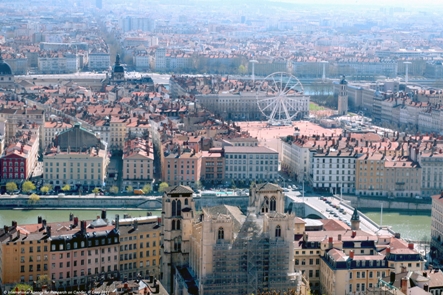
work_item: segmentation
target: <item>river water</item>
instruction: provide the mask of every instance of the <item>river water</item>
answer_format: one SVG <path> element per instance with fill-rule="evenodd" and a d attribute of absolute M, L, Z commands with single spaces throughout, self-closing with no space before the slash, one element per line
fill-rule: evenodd
<path fill-rule="evenodd" d="M 38 216 L 42 216 L 42 218 L 47 220 L 47 222 L 56 222 L 69 221 L 69 214 L 72 213 L 80 219 L 78 220 L 93 220 L 99 215 L 101 215 L 101 210 L 99 209 L 66 210 L 62 209 L 36 210 L 0 210 L 0 228 L 4 225 L 10 225 L 13 220 L 18 222 L 18 224 L 28 224 L 37 223 Z M 146 210 L 137 210 L 124 209 L 120 210 L 107 210 L 107 219 L 114 219 L 115 214 L 119 214 L 121 220 L 124 214 L 128 214 L 133 217 L 137 217 L 146 216 L 148 211 Z M 160 216 L 161 214 L 160 210 L 150 210 L 154 216 Z"/>
<path fill-rule="evenodd" d="M 101 209 L 84 210 L 72 210 L 54 209 L 52 210 L 0 210 L 0 227 L 4 225 L 10 225 L 12 220 L 16 221 L 20 224 L 28 224 L 37 222 L 37 217 L 41 216 L 49 222 L 55 222 L 68 221 L 71 212 L 81 220 L 91 220 L 96 218 L 96 216 L 101 214 Z M 394 231 L 401 233 L 401 237 L 417 241 L 427 238 L 429 240 L 430 236 L 431 220 L 430 214 L 423 213 L 419 214 L 409 214 L 402 212 L 383 212 L 383 225 L 390 225 Z M 123 209 L 121 210 L 107 210 L 107 217 L 112 220 L 117 213 L 122 219 L 124 214 L 128 214 L 133 217 L 146 216 L 148 211 L 146 210 L 137 210 Z M 378 224 L 380 224 L 380 211 L 365 211 L 361 211 Z M 151 214 L 158 216 L 161 214 L 160 210 L 153 210 Z"/>
<path fill-rule="evenodd" d="M 391 226 L 393 231 L 400 233 L 402 238 L 409 239 L 415 241 L 430 240 L 431 230 L 431 218 L 430 213 L 413 214 L 405 212 L 384 212 L 382 221 L 383 225 L 387 226 Z M 380 211 L 368 211 L 362 210 L 363 213 L 377 224 L 380 224 Z"/>

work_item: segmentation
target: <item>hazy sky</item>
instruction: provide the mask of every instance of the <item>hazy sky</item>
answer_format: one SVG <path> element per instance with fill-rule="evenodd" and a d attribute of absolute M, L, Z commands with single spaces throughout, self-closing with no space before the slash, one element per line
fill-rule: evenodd
<path fill-rule="evenodd" d="M 300 3 L 313 4 L 322 4 L 333 5 L 334 3 L 347 5 L 351 4 L 364 5 L 372 5 L 395 6 L 399 6 L 403 7 L 414 6 L 438 6 L 443 8 L 443 3 L 439 0 L 380 0 L 277 0 L 275 1 L 288 2 Z"/>

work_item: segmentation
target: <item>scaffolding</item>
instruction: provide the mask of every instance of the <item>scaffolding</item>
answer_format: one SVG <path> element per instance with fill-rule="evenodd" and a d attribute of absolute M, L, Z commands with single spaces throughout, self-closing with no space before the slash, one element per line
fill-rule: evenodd
<path fill-rule="evenodd" d="M 282 239 L 270 238 L 268 233 L 264 233 L 262 229 L 263 220 L 255 218 L 255 215 L 249 215 L 238 233 L 236 238 L 232 244 L 226 241 L 219 241 L 213 247 L 213 269 L 212 274 L 202 279 L 204 294 L 227 294 L 232 295 L 236 294 L 243 295 L 274 290 L 278 291 L 292 289 L 296 287 L 298 282 L 292 274 L 289 274 L 289 263 L 292 259 L 290 251 L 290 242 L 283 241 Z"/>

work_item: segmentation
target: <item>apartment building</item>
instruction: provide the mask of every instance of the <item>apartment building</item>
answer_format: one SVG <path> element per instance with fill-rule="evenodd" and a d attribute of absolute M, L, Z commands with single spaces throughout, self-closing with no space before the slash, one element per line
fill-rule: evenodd
<path fill-rule="evenodd" d="M 119 253 L 119 232 L 113 225 L 109 225 L 102 217 L 107 217 L 102 215 L 88 224 L 86 221 L 82 221 L 78 225 L 78 220 L 74 220 L 73 229 L 68 227 L 63 234 L 57 229 L 58 235 L 51 237 L 50 245 L 51 247 L 51 265 L 49 273 L 52 280 L 56 282 L 56 288 L 60 289 L 84 286 L 97 275 L 101 275 L 105 278 L 118 277 Z"/>
<path fill-rule="evenodd" d="M 216 183 L 221 183 L 225 178 L 225 167 L 224 150 L 222 149 L 213 148 L 208 151 L 202 151 L 202 157 L 201 164 L 202 162 L 201 175 L 201 180 L 206 182 L 215 184 Z"/>
<path fill-rule="evenodd" d="M 127 131 L 126 126 L 127 117 L 123 116 L 119 117 L 113 116 L 110 121 L 110 127 L 109 125 L 110 133 L 109 140 L 110 138 L 109 146 L 110 150 L 122 150 L 124 145 L 125 140 Z"/>
<path fill-rule="evenodd" d="M 39 276 L 48 274 L 51 264 L 50 257 L 50 229 L 39 230 L 31 232 L 17 225 L 17 222 L 13 221 L 11 226 L 6 225 L 0 229 L 0 285 L 9 289 L 18 282 L 27 283 L 32 285 L 32 282 L 38 280 Z"/>
<path fill-rule="evenodd" d="M 302 224 L 300 229 L 295 236 L 295 245 L 294 249 L 295 269 L 300 270 L 309 281 L 312 292 L 320 294 L 359 294 L 370 290 L 378 286 L 379 279 L 390 275 L 390 271 L 418 271 L 424 266 L 424 261 L 420 254 L 415 250 L 413 243 L 407 243 L 398 236 L 393 236 L 388 233 L 371 234 L 360 229 L 359 213 L 355 210 L 351 220 L 351 228 L 337 220 L 321 220 L 315 223 L 309 222 Z"/>
<path fill-rule="evenodd" d="M 16 126 L 17 133 L 15 139 L 11 139 L 8 144 L 4 147 L 4 152 L 0 158 L 0 165 L 2 180 L 2 182 L 14 181 L 19 182 L 28 179 L 32 174 L 38 162 L 39 142 L 39 128 L 35 123 L 31 125 L 24 125 Z"/>
<path fill-rule="evenodd" d="M 255 181 L 260 180 L 272 180 L 278 178 L 278 152 L 270 148 L 259 146 L 255 147 L 237 146 L 225 146 L 225 175 L 226 179 Z"/>
<path fill-rule="evenodd" d="M 431 253 L 432 257 L 442 257 L 443 253 L 443 193 L 439 193 L 441 194 L 432 196 L 432 211 L 431 218 L 432 216 L 431 223 Z"/>
<path fill-rule="evenodd" d="M 124 188 L 130 185 L 134 187 L 141 188 L 146 184 L 150 184 L 155 176 L 153 176 L 154 170 L 154 155 L 152 142 L 141 138 L 137 138 L 126 141 L 122 157 L 123 163 L 122 170 L 122 177 Z"/>
<path fill-rule="evenodd" d="M 124 277 L 136 279 L 139 274 L 143 277 L 148 276 L 160 277 L 160 251 L 161 245 L 160 241 L 161 235 L 161 229 L 158 216 L 145 216 L 147 217 L 127 218 L 119 219 L 120 245 L 120 267 L 119 265 L 120 276 Z M 115 225 L 117 220 L 116 218 Z"/>
<path fill-rule="evenodd" d="M 354 193 L 355 187 L 355 172 L 357 152 L 352 150 L 350 151 L 339 151 L 328 149 L 330 150 L 315 153 L 313 156 L 312 177 L 312 184 L 314 188 L 325 189 L 334 193 L 341 192 L 350 194 Z"/>
<path fill-rule="evenodd" d="M 171 185 L 184 184 L 193 186 L 201 179 L 202 157 L 202 152 L 196 150 L 187 146 L 177 146 L 172 151 L 168 148 L 165 152 L 162 165 L 162 179 Z"/>
<path fill-rule="evenodd" d="M 89 53 L 88 58 L 89 62 L 88 66 L 89 70 L 107 70 L 110 68 L 111 64 L 110 55 L 109 53 L 99 52 L 95 52 L 93 53 Z"/>

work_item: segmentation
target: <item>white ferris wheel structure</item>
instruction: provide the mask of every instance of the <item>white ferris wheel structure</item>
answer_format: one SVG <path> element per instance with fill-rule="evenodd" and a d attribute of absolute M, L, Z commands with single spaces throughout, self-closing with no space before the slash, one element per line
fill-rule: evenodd
<path fill-rule="evenodd" d="M 293 120 L 295 120 L 299 115 L 303 108 L 302 108 L 304 101 L 304 91 L 303 86 L 299 80 L 294 76 L 288 73 L 282 72 L 277 72 L 267 76 L 261 83 L 257 91 L 256 96 L 257 104 L 260 111 L 267 120 L 269 125 L 291 125 Z"/>

